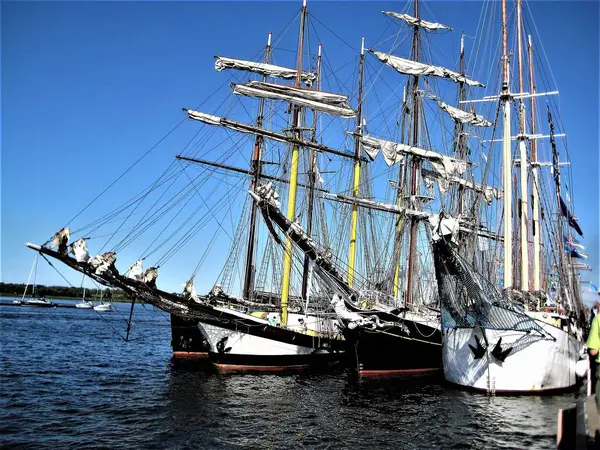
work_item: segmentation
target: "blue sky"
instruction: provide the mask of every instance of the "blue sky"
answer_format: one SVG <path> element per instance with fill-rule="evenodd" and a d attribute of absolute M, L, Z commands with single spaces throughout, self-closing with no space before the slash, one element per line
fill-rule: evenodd
<path fill-rule="evenodd" d="M 300 2 L 1 2 L 2 71 L 2 167 L 1 280 L 5 282 L 25 282 L 34 256 L 24 245 L 25 241 L 44 242 L 182 119 L 181 107 L 195 107 L 228 79 L 213 69 L 214 54 L 251 59 L 262 51 L 268 30 L 279 32 L 298 13 Z M 573 171 L 574 197 L 593 272 L 581 275 L 599 285 L 599 228 L 598 44 L 598 2 L 533 2 L 529 3 L 559 90 L 562 121 L 566 130 Z M 312 2 L 308 3 L 311 14 L 358 50 L 361 35 L 375 41 L 391 24 L 379 11 L 399 9 L 399 3 L 365 2 Z M 460 30 L 473 35 L 481 4 L 477 2 L 429 2 L 422 15 L 455 27 L 454 44 L 441 48 L 450 60 L 457 58 Z M 158 151 L 128 187 L 141 186 L 158 176 L 181 149 L 185 140 L 176 138 Z M 322 27 L 320 37 L 333 60 L 349 48 Z M 133 194 L 117 189 L 103 197 L 104 205 L 117 205 Z M 38 274 L 38 283 L 65 284 L 58 274 L 46 267 Z M 278 52 L 276 62 L 289 66 L 294 64 L 291 54 Z M 76 285 L 80 278 L 61 270 Z M 168 288 L 179 290 L 174 280 Z M 186 263 L 195 266 L 197 258 Z M 346 61 L 355 56 L 347 53 Z"/>

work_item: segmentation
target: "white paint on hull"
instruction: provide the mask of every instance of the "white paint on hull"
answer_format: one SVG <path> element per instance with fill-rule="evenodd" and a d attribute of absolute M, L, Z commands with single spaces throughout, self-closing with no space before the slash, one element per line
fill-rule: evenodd
<path fill-rule="evenodd" d="M 444 374 L 447 381 L 463 386 L 493 392 L 526 392 L 564 389 L 574 386 L 576 382 L 575 368 L 582 351 L 583 343 L 559 328 L 536 319 L 536 323 L 555 339 L 541 336 L 534 332 L 528 333 L 517 331 L 484 329 L 488 344 L 486 345 L 482 330 L 478 328 L 443 329 L 443 358 Z M 514 347 L 503 363 L 491 353 L 500 338 L 502 350 Z M 475 335 L 486 349 L 485 354 L 479 359 L 475 359 L 474 354 L 469 345 L 476 347 Z"/>
<path fill-rule="evenodd" d="M 313 353 L 313 348 L 298 346 L 244 333 L 240 331 L 236 331 L 200 322 L 199 325 L 201 331 L 209 343 L 211 352 L 218 353 L 217 344 L 226 337 L 225 348 L 232 348 L 227 353 L 233 355 L 248 355 L 267 356 L 290 355 L 303 355 Z M 314 339 L 316 344 L 317 338 Z"/>

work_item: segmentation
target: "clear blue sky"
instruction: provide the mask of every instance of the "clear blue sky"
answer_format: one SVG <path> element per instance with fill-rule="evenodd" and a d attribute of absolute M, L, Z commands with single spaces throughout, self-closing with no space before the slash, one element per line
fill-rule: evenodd
<path fill-rule="evenodd" d="M 300 2 L 1 2 L 2 74 L 2 166 L 1 281 L 26 282 L 34 253 L 24 247 L 25 241 L 42 243 L 182 119 L 181 106 L 195 107 L 227 79 L 212 68 L 215 54 L 251 59 L 263 49 L 267 31 L 280 31 L 299 9 Z M 569 148 L 573 162 L 574 196 L 593 271 L 582 276 L 598 284 L 599 269 L 599 176 L 599 78 L 599 2 L 535 2 L 530 3 L 559 90 L 562 120 L 568 134 Z M 396 10 L 405 2 L 309 2 L 309 11 L 346 41 L 358 46 L 361 36 L 376 40 L 390 23 L 379 11 Z M 456 41 L 461 30 L 474 35 L 480 2 L 428 2 L 435 20 L 454 26 Z M 154 158 L 153 176 L 159 173 L 182 148 L 175 145 Z M 52 269 L 46 268 L 39 273 L 38 283 L 65 284 Z M 323 32 L 324 45 L 331 53 L 347 51 L 347 47 Z M 120 204 L 125 198 L 117 191 L 108 194 L 107 203 Z M 180 290 L 175 281 L 168 289 Z M 79 277 L 68 275 L 75 285 Z M 451 56 L 458 55 L 454 44 Z"/>

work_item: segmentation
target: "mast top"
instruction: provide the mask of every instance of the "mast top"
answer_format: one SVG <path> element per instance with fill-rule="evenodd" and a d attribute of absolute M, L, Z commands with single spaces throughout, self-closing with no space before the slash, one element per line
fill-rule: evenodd
<path fill-rule="evenodd" d="M 269 46 L 270 48 L 271 44 L 272 37 L 272 33 L 270 30 L 268 34 L 268 39 L 267 46 Z"/>
<path fill-rule="evenodd" d="M 322 45 L 320 42 L 318 45 L 318 55 L 316 56 L 321 57 L 322 51 Z"/>
<path fill-rule="evenodd" d="M 364 54 L 365 46 L 364 41 L 365 43 L 365 39 L 366 38 L 362 37 L 361 44 L 361 53 L 360 53 L 362 57 Z"/>
<path fill-rule="evenodd" d="M 303 8 L 306 8 L 307 4 L 307 0 L 303 0 Z"/>

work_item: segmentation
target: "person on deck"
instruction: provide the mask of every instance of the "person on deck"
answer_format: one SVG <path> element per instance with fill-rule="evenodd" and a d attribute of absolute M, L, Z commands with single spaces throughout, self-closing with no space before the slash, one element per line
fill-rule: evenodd
<path fill-rule="evenodd" d="M 595 357 L 595 363 L 598 364 L 600 363 L 600 314 L 598 314 L 593 319 L 587 342 L 588 351 L 591 357 Z M 600 370 L 596 370 L 595 393 L 595 397 L 597 409 L 600 411 Z"/>

